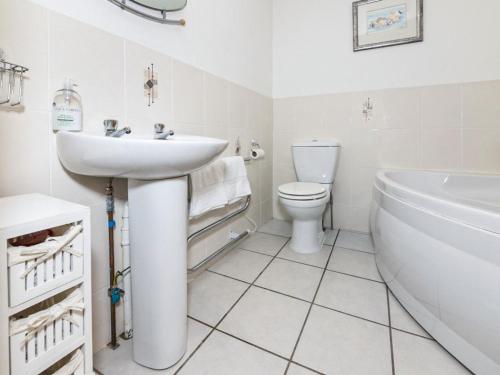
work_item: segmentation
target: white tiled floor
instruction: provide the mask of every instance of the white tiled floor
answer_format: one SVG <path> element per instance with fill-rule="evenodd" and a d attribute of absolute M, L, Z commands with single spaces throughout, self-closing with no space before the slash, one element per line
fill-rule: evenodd
<path fill-rule="evenodd" d="M 338 237 L 336 242 L 336 246 L 344 248 L 349 249 L 367 252 L 374 253 L 372 240 L 370 235 L 347 231 L 341 231 Z"/>
<path fill-rule="evenodd" d="M 287 358 L 291 356 L 310 305 L 305 302 L 283 295 L 252 286 L 241 300 L 229 313 L 219 326 L 220 330 L 231 334 L 251 343 Z"/>
<path fill-rule="evenodd" d="M 282 236 L 286 237 L 290 237 L 292 233 L 292 224 L 286 221 L 274 219 L 272 219 L 258 229 L 259 232 Z"/>
<path fill-rule="evenodd" d="M 280 250 L 285 243 L 287 242 L 288 238 L 264 233 L 256 232 L 250 237 L 239 244 L 239 247 L 243 249 L 253 251 L 267 255 L 272 256 L 276 255 Z"/>
<path fill-rule="evenodd" d="M 310 266 L 276 258 L 258 279 L 255 284 L 271 290 L 276 291 L 311 302 L 313 299 L 322 276 L 323 272 L 321 268 Z"/>
<path fill-rule="evenodd" d="M 287 244 L 279 253 L 276 257 L 280 258 L 305 264 L 308 265 L 315 266 L 320 268 L 324 268 L 327 263 L 332 250 L 332 246 L 324 245 L 321 251 L 317 253 L 313 254 L 304 254 L 298 253 L 291 249 Z"/>
<path fill-rule="evenodd" d="M 273 258 L 269 256 L 263 256 L 255 252 L 239 249 L 234 249 L 232 251 L 210 268 L 211 271 L 235 278 L 250 283 L 254 281 L 260 273 Z"/>
<path fill-rule="evenodd" d="M 370 254 L 359 251 L 357 251 L 346 249 L 336 246 L 327 268 L 331 270 L 377 281 L 383 281 L 376 266 L 374 256 Z"/>
<path fill-rule="evenodd" d="M 180 374 L 249 374 L 268 375 L 277 374 L 300 375 L 320 374 L 373 375 L 468 374 L 467 370 L 431 338 L 427 334 L 388 291 L 376 270 L 371 239 L 368 235 L 343 231 L 329 233 L 329 242 L 318 255 L 297 254 L 287 246 L 291 229 L 288 224 L 274 220 L 262 228 L 189 284 L 189 302 L 188 352 L 175 367 L 164 371 L 154 372 L 134 364 L 131 359 L 131 342 L 125 342 L 116 352 L 106 349 L 95 355 L 95 367 L 105 375 Z"/>

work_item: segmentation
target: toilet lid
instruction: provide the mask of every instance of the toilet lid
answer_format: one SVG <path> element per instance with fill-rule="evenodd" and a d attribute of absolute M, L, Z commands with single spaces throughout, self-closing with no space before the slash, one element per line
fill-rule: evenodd
<path fill-rule="evenodd" d="M 314 196 L 316 199 L 325 195 L 327 191 L 323 185 L 317 183 L 297 182 L 292 182 L 294 183 L 289 183 L 279 186 L 279 193 L 289 196 L 294 197 L 301 198 Z"/>

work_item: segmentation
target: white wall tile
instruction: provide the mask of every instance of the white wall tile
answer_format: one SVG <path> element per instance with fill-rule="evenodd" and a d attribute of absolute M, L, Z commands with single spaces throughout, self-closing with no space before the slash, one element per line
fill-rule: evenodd
<path fill-rule="evenodd" d="M 469 171 L 473 171 L 499 173 L 500 169 L 500 129 L 464 129 L 463 134 L 463 163 L 462 168 Z"/>
<path fill-rule="evenodd" d="M 389 129 L 387 130 L 381 130 L 380 135 L 379 161 L 378 166 L 384 168 L 419 168 L 419 157 L 420 147 L 419 130 L 415 129 Z"/>
<path fill-rule="evenodd" d="M 461 129 L 453 128 L 447 129 L 438 128 L 436 129 L 423 129 L 422 134 L 422 168 L 427 169 L 458 169 L 460 164 L 462 132 Z"/>
<path fill-rule="evenodd" d="M 111 118 L 124 121 L 124 40 L 110 34 L 56 13 L 49 13 L 49 88 L 51 97 L 55 91 L 61 88 L 65 78 L 71 78 L 78 86 L 77 90 L 82 98 L 84 130 L 89 131 L 95 131 L 102 132 L 102 119 Z"/>
<path fill-rule="evenodd" d="M 149 134 L 153 134 L 153 127 L 155 123 L 164 123 L 167 129 L 172 129 L 173 116 L 171 103 L 172 99 L 172 82 L 171 78 L 172 74 L 172 61 L 169 57 L 134 43 L 127 41 L 125 43 L 125 79 L 126 91 L 125 99 L 126 125 L 131 127 L 133 132 Z M 150 104 L 148 96 L 145 95 L 144 85 L 146 80 L 144 71 L 148 69 L 152 63 L 159 84 L 155 88 L 158 97 L 154 99 L 154 103 Z"/>
<path fill-rule="evenodd" d="M 174 118 L 176 123 L 203 124 L 204 116 L 204 87 L 203 72 L 195 68 L 181 62 L 174 60 L 173 65 L 173 98 Z"/>
<path fill-rule="evenodd" d="M 489 81 L 485 82 L 481 82 L 467 83 L 462 86 L 463 98 L 463 124 L 464 128 L 494 128 L 498 129 L 500 126 L 500 107 L 498 104 L 500 100 L 500 81 Z"/>
<path fill-rule="evenodd" d="M 249 92 L 242 87 L 235 84 L 229 84 L 229 126 L 232 128 L 243 128 L 247 129 L 248 123 L 248 108 Z"/>
<path fill-rule="evenodd" d="M 385 124 L 387 128 L 396 129 L 415 129 L 420 127 L 420 88 L 401 88 L 399 89 L 392 89 L 383 91 L 385 115 Z"/>
<path fill-rule="evenodd" d="M 461 127 L 461 91 L 459 85 L 441 85 L 437 86 L 422 87 L 421 91 L 421 106 L 422 126 L 424 129 L 439 128 L 457 128 Z"/>
<path fill-rule="evenodd" d="M 9 2 L 5 1 L 1 3 L 0 22 L 0 45 L 6 54 L 6 60 L 29 67 L 29 72 L 25 74 L 24 87 L 24 109 L 31 111 L 47 111 L 49 107 L 49 92 L 47 87 L 48 55 L 48 11 L 41 7 L 30 2 L 23 1 Z"/>
<path fill-rule="evenodd" d="M 27 193 L 50 193 L 49 145 L 49 138 L 48 129 L 49 117 L 47 113 L 35 112 L 18 113 L 14 112 L 6 112 L 0 109 L 0 196 L 13 195 Z"/>
<path fill-rule="evenodd" d="M 355 206 L 366 206 L 370 204 L 372 200 L 372 187 L 377 169 L 375 168 L 366 168 L 362 167 L 356 168 L 353 167 L 352 174 L 352 204 Z"/>
<path fill-rule="evenodd" d="M 349 127 L 352 120 L 352 95 L 348 94 L 333 94 L 324 96 L 324 105 L 325 107 L 323 116 L 323 120 L 326 132 L 329 132 L 337 130 L 342 130 Z"/>
<path fill-rule="evenodd" d="M 381 149 L 380 143 L 381 139 L 381 131 L 374 129 L 353 129 L 351 134 L 352 154 L 355 155 L 352 162 L 353 167 L 377 167 L 378 165 L 379 154 Z M 341 159 L 343 154 L 341 150 Z"/>
<path fill-rule="evenodd" d="M 334 224 L 339 227 L 359 231 L 369 231 L 368 219 L 372 193 L 372 185 L 376 171 L 381 168 L 427 169 L 444 170 L 461 170 L 500 173 L 500 107 L 494 103 L 500 102 L 500 81 L 470 83 L 333 94 L 318 96 L 278 99 L 274 100 L 274 128 L 275 134 L 274 171 L 275 191 L 281 183 L 288 179 L 293 168 L 290 146 L 299 137 L 315 137 L 316 128 L 308 126 L 315 123 L 321 107 L 323 112 L 322 137 L 340 139 L 342 148 L 334 189 Z M 275 194 L 274 203 L 274 217 L 287 218 Z M 367 120 L 362 113 L 364 103 L 369 97 L 374 108 Z M 309 110 L 310 121 L 307 120 Z"/>
<path fill-rule="evenodd" d="M 204 74 L 205 84 L 205 121 L 207 126 L 220 128 L 221 127 L 227 127 L 229 122 L 229 86 L 228 82 L 215 76 L 208 74 Z"/>

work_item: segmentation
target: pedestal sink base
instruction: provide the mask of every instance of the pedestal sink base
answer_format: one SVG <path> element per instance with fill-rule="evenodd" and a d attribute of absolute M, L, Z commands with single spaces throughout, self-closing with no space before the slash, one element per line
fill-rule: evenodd
<path fill-rule="evenodd" d="M 186 263 L 188 214 L 187 209 L 187 176 L 177 178 L 153 181 L 142 181 L 129 179 L 128 189 L 130 224 L 132 297 L 133 337 L 133 360 L 139 364 L 154 369 L 165 369 L 172 366 L 181 359 L 186 350 L 187 334 L 187 267 Z"/>

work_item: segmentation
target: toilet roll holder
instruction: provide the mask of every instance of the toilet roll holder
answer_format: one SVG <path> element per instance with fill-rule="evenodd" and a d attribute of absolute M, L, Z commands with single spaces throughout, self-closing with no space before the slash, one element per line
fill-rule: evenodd
<path fill-rule="evenodd" d="M 248 162 L 256 159 L 252 157 L 252 154 L 256 151 L 261 150 L 261 147 L 258 141 L 254 139 L 251 140 L 250 151 L 250 155 L 245 157 L 244 158 L 244 162 Z M 241 151 L 241 146 L 240 137 L 237 137 L 235 144 L 235 155 L 240 155 Z"/>

